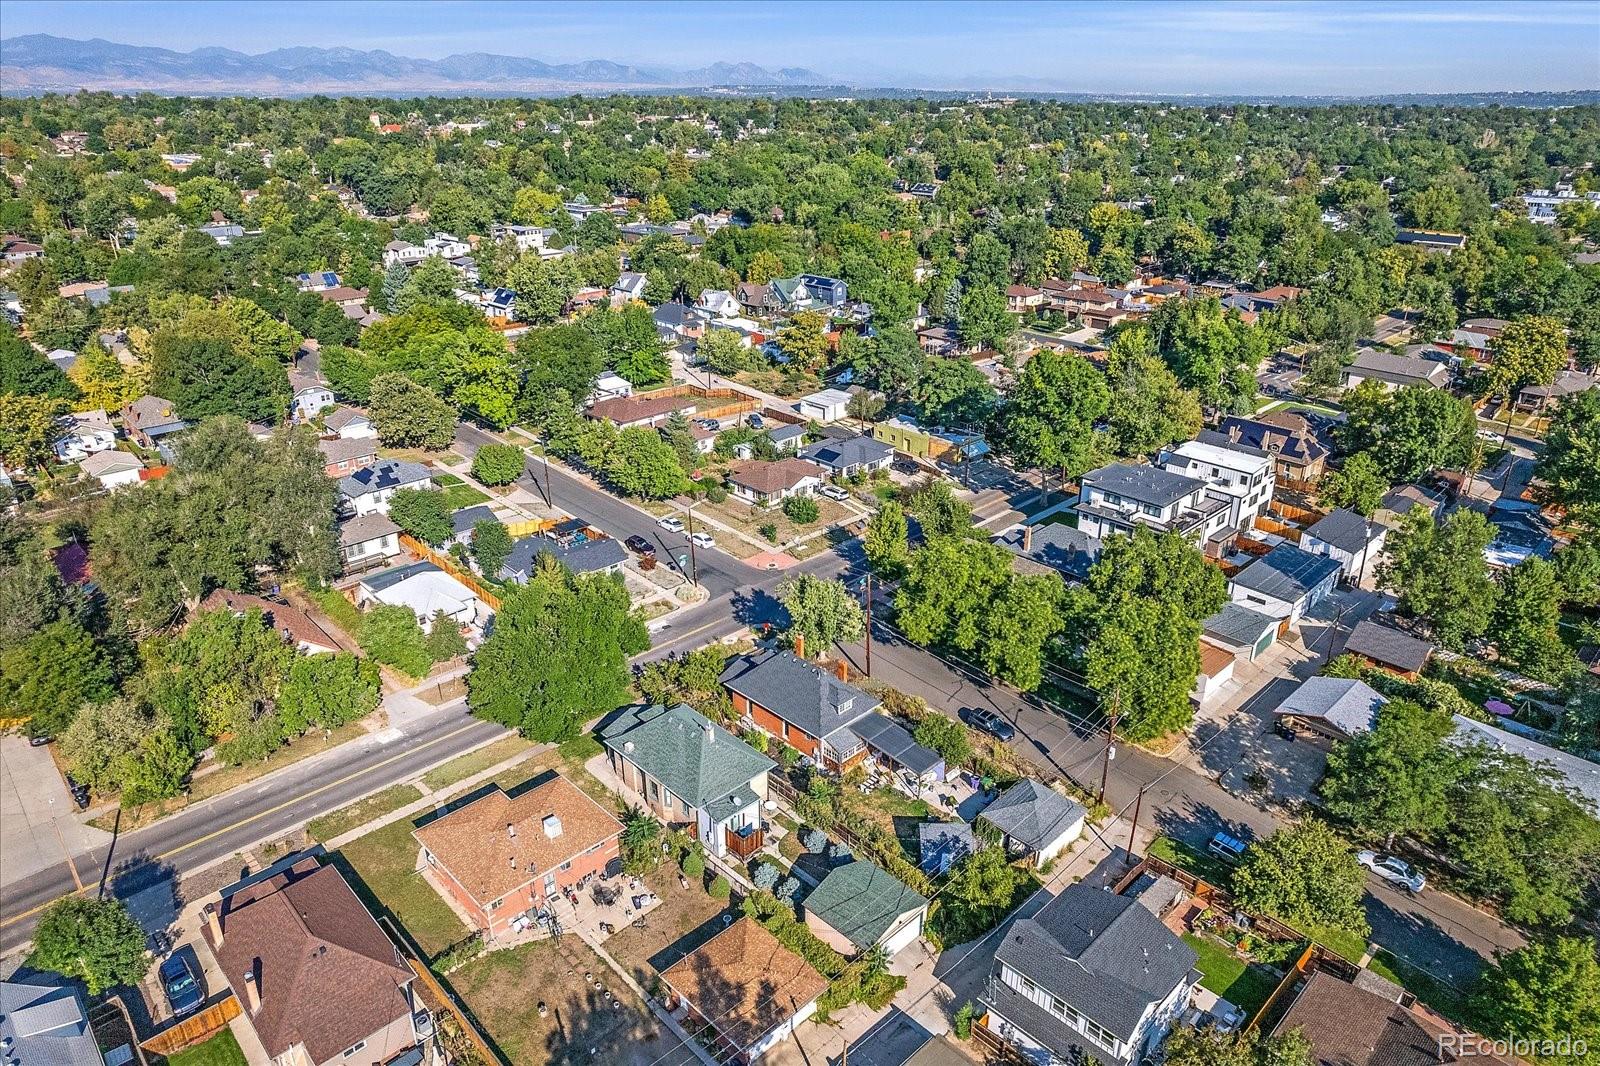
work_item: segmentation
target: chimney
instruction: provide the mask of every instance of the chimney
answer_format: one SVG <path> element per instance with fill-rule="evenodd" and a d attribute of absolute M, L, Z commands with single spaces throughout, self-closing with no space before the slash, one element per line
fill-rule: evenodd
<path fill-rule="evenodd" d="M 217 904 L 209 904 L 203 909 L 210 929 L 215 948 L 221 948 L 225 939 L 220 921 L 220 915 Z"/>
<path fill-rule="evenodd" d="M 848 683 L 849 679 L 849 668 L 847 663 L 844 659 L 840 658 L 834 664 L 836 675 L 840 681 Z"/>
<path fill-rule="evenodd" d="M 794 639 L 794 654 L 801 659 L 805 659 L 805 646 L 803 634 L 796 633 Z"/>
<path fill-rule="evenodd" d="M 506 823 L 506 831 L 509 839 L 516 839 L 516 831 L 513 823 Z"/>
<path fill-rule="evenodd" d="M 260 959 L 253 960 L 250 968 L 244 975 L 244 984 L 249 1011 L 253 1015 L 259 1012 L 261 1005 L 258 972 Z"/>
<path fill-rule="evenodd" d="M 1023 530 L 1022 549 L 1024 554 L 1031 552 L 1031 546 L 1033 535 L 1033 529 L 1032 525 L 1024 525 Z"/>
<path fill-rule="evenodd" d="M 559 816 L 551 814 L 544 817 L 542 824 L 545 835 L 553 840 L 562 834 L 562 825 Z"/>

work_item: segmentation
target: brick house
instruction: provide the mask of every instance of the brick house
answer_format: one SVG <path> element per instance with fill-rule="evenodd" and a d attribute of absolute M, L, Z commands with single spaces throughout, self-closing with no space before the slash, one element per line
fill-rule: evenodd
<path fill-rule="evenodd" d="M 508 793 L 497 787 L 475 800 L 432 821 L 413 832 L 436 885 L 488 940 L 511 931 L 512 919 L 538 909 L 587 876 L 601 871 L 618 856 L 622 823 L 564 776 L 553 774 Z"/>
<path fill-rule="evenodd" d="M 837 664 L 837 674 L 785 650 L 737 657 L 724 671 L 720 679 L 728 690 L 735 710 L 768 734 L 820 763 L 826 769 L 842 773 L 867 759 L 868 743 L 850 727 L 871 715 L 880 705 L 879 699 L 847 683 L 844 663 Z"/>

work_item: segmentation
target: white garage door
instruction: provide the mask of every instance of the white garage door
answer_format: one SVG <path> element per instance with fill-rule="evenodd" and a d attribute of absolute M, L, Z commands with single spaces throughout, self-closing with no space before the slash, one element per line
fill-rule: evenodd
<path fill-rule="evenodd" d="M 920 912 L 915 919 L 902 928 L 891 935 L 884 943 L 884 948 L 888 956 L 893 956 L 920 936 L 922 929 L 922 916 Z"/>

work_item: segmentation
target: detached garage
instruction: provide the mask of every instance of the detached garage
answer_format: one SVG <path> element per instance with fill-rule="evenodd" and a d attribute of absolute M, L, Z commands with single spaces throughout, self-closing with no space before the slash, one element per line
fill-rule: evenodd
<path fill-rule="evenodd" d="M 1084 828 L 1087 811 L 1084 806 L 1037 781 L 1024 779 L 1002 793 L 977 818 L 1000 832 L 1008 854 L 1015 857 L 1026 857 L 1041 866 L 1051 861 L 1080 836 Z"/>
<path fill-rule="evenodd" d="M 857 860 L 832 870 L 802 903 L 806 925 L 813 933 L 847 956 L 855 956 L 881 945 L 890 958 L 921 936 L 930 901 L 870 861 Z"/>

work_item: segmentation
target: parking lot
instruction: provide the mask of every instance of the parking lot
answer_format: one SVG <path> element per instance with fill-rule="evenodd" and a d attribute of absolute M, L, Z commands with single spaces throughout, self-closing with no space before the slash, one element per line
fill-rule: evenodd
<path fill-rule="evenodd" d="M 0 736 L 0 850 L 4 855 L 2 884 L 12 883 L 110 842 L 110 834 L 85 825 L 47 746 L 32 747 L 24 736 Z M 93 880 L 99 875 L 97 870 L 75 869 L 74 878 Z"/>

